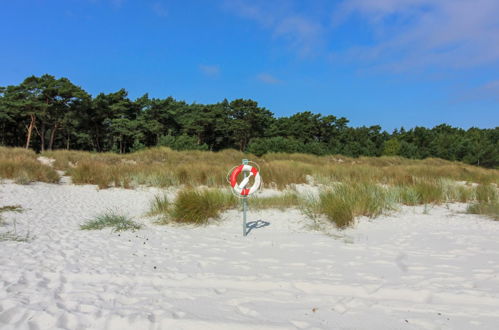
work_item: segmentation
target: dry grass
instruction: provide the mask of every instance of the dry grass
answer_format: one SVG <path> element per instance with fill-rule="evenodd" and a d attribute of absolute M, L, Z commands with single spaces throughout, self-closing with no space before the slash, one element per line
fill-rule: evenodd
<path fill-rule="evenodd" d="M 55 170 L 48 166 L 42 164 L 36 160 L 36 155 L 33 151 L 20 148 L 14 148 L 0 147 L 0 178 L 13 180 L 17 183 L 22 184 L 28 184 L 31 182 L 38 181 L 52 183 L 57 183 L 59 180 L 59 176 Z"/>
<path fill-rule="evenodd" d="M 424 190 L 432 187 L 416 186 L 423 180 L 427 181 L 444 179 L 485 184 L 492 183 L 499 183 L 499 171 L 481 168 L 460 163 L 431 158 L 423 160 L 412 160 L 399 157 L 386 157 L 372 158 L 368 157 L 352 158 L 337 155 L 329 156 L 317 156 L 302 154 L 289 154 L 279 153 L 267 154 L 260 158 L 233 150 L 226 150 L 218 152 L 198 151 L 175 151 L 165 147 L 142 150 L 131 154 L 122 155 L 110 153 L 94 153 L 74 151 L 55 151 L 43 153 L 45 156 L 56 159 L 54 165 L 57 169 L 66 170 L 76 184 L 97 184 L 102 188 L 116 186 L 127 188 L 142 185 L 163 187 L 183 185 L 194 187 L 201 185 L 211 187 L 226 187 L 225 175 L 231 167 L 240 163 L 242 158 L 248 158 L 256 162 L 261 166 L 262 176 L 267 187 L 275 187 L 282 189 L 292 184 L 306 183 L 308 178 L 313 178 L 314 182 L 328 185 L 333 182 L 354 183 L 378 183 L 392 186 L 415 185 L 414 189 L 418 190 L 423 199 L 431 200 L 436 198 L 427 194 Z"/>

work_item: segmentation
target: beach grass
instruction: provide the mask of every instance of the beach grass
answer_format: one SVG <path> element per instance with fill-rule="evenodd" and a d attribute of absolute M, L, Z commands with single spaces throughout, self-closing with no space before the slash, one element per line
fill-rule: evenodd
<path fill-rule="evenodd" d="M 330 221 L 335 224 L 337 228 L 343 229 L 353 225 L 356 217 L 363 216 L 374 218 L 382 214 L 388 210 L 394 209 L 396 198 L 393 194 L 394 190 L 373 184 L 364 183 L 362 184 L 339 184 L 326 189 L 319 194 L 318 198 L 309 198 L 304 206 L 304 212 L 312 218 L 315 218 L 321 215 L 326 217 Z"/>
<path fill-rule="evenodd" d="M 15 183 L 22 184 L 28 184 L 36 181 L 52 183 L 57 183 L 59 180 L 59 176 L 54 169 L 37 161 L 36 155 L 33 151 L 20 148 L 16 148 L 0 147 L 0 178 L 14 180 Z"/>
<path fill-rule="evenodd" d="M 211 220 L 218 219 L 221 213 L 227 210 L 234 209 L 242 209 L 242 200 L 234 196 L 229 190 L 216 188 L 202 189 L 185 188 L 179 191 L 175 199 L 171 201 L 164 195 L 158 195 L 152 200 L 148 216 L 158 216 L 158 223 L 163 224 L 172 223 L 201 225 L 206 224 Z M 301 202 L 297 194 L 293 192 L 287 192 L 278 196 L 264 197 L 256 196 L 248 199 L 249 210 L 276 209 L 286 209 L 300 206 Z"/>
<path fill-rule="evenodd" d="M 476 189 L 476 200 L 468 206 L 468 213 L 484 215 L 496 220 L 499 220 L 499 194 L 495 185 L 479 185 Z"/>
<path fill-rule="evenodd" d="M 207 224 L 210 219 L 218 219 L 221 213 L 226 210 L 237 207 L 237 200 L 230 192 L 219 189 L 200 189 L 186 188 L 179 191 L 172 204 L 164 197 L 156 197 L 152 205 L 150 215 L 160 215 L 159 223 L 165 223 L 172 222 L 180 224 L 189 224 L 200 225 Z"/>
<path fill-rule="evenodd" d="M 125 215 L 119 214 L 111 210 L 110 210 L 98 215 L 94 218 L 87 221 L 83 224 L 79 226 L 81 230 L 100 230 L 108 227 L 112 228 L 112 232 L 117 232 L 129 230 L 135 231 L 141 229 L 142 226 L 134 221 L 133 219 Z"/>
<path fill-rule="evenodd" d="M 227 186 L 226 175 L 230 168 L 240 163 L 243 158 L 252 160 L 260 165 L 264 186 L 281 189 L 285 189 L 294 184 L 310 183 L 311 178 L 314 183 L 328 185 L 335 182 L 352 183 L 376 183 L 394 186 L 417 184 L 423 180 L 427 181 L 441 179 L 482 184 L 499 183 L 499 170 L 481 168 L 461 163 L 432 158 L 421 160 L 406 159 L 401 157 L 369 157 L 351 158 L 338 155 L 318 156 L 303 154 L 269 153 L 260 158 L 234 150 L 224 150 L 219 152 L 201 151 L 176 151 L 162 147 L 141 150 L 131 154 L 99 153 L 59 150 L 42 153 L 44 156 L 55 159 L 54 168 L 68 172 L 75 184 L 95 184 L 102 188 L 113 187 L 132 188 L 139 185 L 165 187 L 182 185 L 192 187 L 205 186 L 214 188 Z M 420 198 L 430 201 L 439 199 L 438 195 L 433 195 L 428 191 L 432 186 L 422 183 L 413 187 L 420 194 Z"/>

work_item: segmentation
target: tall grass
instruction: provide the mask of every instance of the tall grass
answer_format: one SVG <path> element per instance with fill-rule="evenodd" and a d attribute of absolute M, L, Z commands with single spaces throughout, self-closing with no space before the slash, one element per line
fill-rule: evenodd
<path fill-rule="evenodd" d="M 479 185 L 476 189 L 476 201 L 468 206 L 468 212 L 474 214 L 479 214 L 488 216 L 496 220 L 499 220 L 499 194 L 495 185 Z"/>
<path fill-rule="evenodd" d="M 329 185 L 333 182 L 354 183 L 377 183 L 395 186 L 415 184 L 422 179 L 427 181 L 441 179 L 487 184 L 492 183 L 499 183 L 499 171 L 481 168 L 457 162 L 452 162 L 439 159 L 412 160 L 399 157 L 370 157 L 350 158 L 338 155 L 328 156 L 317 156 L 302 154 L 291 154 L 277 153 L 267 154 L 260 158 L 233 150 L 226 150 L 218 152 L 200 151 L 176 151 L 162 147 L 142 150 L 134 153 L 122 155 L 111 153 L 95 153 L 76 151 L 55 151 L 43 153 L 46 157 L 55 158 L 54 166 L 58 169 L 67 171 L 75 184 L 97 184 L 102 188 L 115 186 L 124 187 L 133 187 L 137 185 L 143 185 L 163 187 L 183 185 L 190 186 L 226 187 L 225 175 L 230 168 L 240 163 L 242 158 L 248 158 L 260 164 L 265 186 L 282 189 L 293 184 L 308 183 L 307 177 L 313 178 L 316 183 Z M 419 191 L 428 200 L 436 198 Z M 419 190 L 426 188 L 421 186 L 412 188 Z"/>
<path fill-rule="evenodd" d="M 320 193 L 319 197 L 310 199 L 305 207 L 305 212 L 314 218 L 319 215 L 323 215 L 329 220 L 335 224 L 339 229 L 343 229 L 353 224 L 356 217 L 363 216 L 374 218 L 386 211 L 394 208 L 395 204 L 394 196 L 390 193 L 389 189 L 377 185 L 369 184 L 339 184 Z"/>
<path fill-rule="evenodd" d="M 0 147 L 0 178 L 11 179 L 20 184 L 27 184 L 34 181 L 38 181 L 52 183 L 57 183 L 59 180 L 59 176 L 56 171 L 49 166 L 44 165 L 37 161 L 36 155 L 33 151 L 20 148 L 14 148 Z"/>
<path fill-rule="evenodd" d="M 171 202 L 165 195 L 158 195 L 153 200 L 148 214 L 152 216 L 159 216 L 159 223 L 165 224 L 171 222 L 175 223 L 200 225 L 207 224 L 210 220 L 219 218 L 221 213 L 230 209 L 241 209 L 241 200 L 233 195 L 229 190 L 212 188 L 210 189 L 201 189 L 185 188 L 179 191 L 175 199 Z M 296 193 L 290 192 L 281 195 L 269 197 L 260 197 L 256 196 L 248 199 L 248 202 L 250 210 L 272 209 L 284 209 L 300 206 L 301 200 Z"/>
<path fill-rule="evenodd" d="M 205 224 L 211 219 L 218 219 L 222 211 L 237 207 L 238 200 L 230 192 L 219 189 L 197 189 L 187 188 L 179 191 L 173 203 L 170 203 L 165 196 L 157 196 L 152 203 L 149 215 L 160 215 L 159 223 L 166 223 L 171 222 L 183 224 L 191 224 L 200 225 Z"/>

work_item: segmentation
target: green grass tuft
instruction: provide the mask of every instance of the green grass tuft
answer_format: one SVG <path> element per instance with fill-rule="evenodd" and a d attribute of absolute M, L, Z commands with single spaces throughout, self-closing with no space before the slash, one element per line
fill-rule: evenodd
<path fill-rule="evenodd" d="M 104 213 L 97 216 L 93 219 L 89 220 L 80 226 L 80 229 L 85 230 L 100 230 L 107 227 L 111 227 L 113 232 L 117 232 L 121 231 L 132 230 L 133 231 L 141 229 L 141 225 L 135 222 L 130 218 L 128 216 L 116 214 L 114 211 L 108 211 Z"/>
<path fill-rule="evenodd" d="M 496 187 L 491 184 L 488 185 L 479 185 L 476 189 L 476 202 L 471 204 L 467 209 L 468 213 L 485 215 L 499 221 L 499 194 Z"/>
<path fill-rule="evenodd" d="M 378 185 L 368 184 L 338 184 L 327 190 L 320 193 L 319 198 L 312 198 L 308 200 L 307 204 L 304 208 L 304 213 L 313 218 L 323 215 L 340 229 L 344 229 L 354 224 L 355 217 L 360 216 L 366 216 L 371 218 L 375 218 L 387 210 L 394 208 L 395 197 L 391 191 Z"/>
<path fill-rule="evenodd" d="M 235 208 L 237 207 L 238 200 L 229 192 L 216 189 L 193 189 L 187 188 L 179 192 L 172 207 L 168 209 L 169 219 L 178 223 L 191 224 L 195 224 L 199 225 L 207 223 L 209 219 L 219 219 L 220 213 L 228 209 Z"/>

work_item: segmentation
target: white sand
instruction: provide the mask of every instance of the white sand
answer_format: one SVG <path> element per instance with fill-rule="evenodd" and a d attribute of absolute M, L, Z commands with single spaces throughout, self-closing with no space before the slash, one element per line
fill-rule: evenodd
<path fill-rule="evenodd" d="M 26 186 L 5 183 L 0 185 L 0 206 L 18 204 L 27 209 L 22 213 L 3 213 L 8 225 L 0 230 L 11 230 L 14 219 L 19 233 L 28 231 L 36 238 L 28 242 L 0 241 L 0 329 L 295 329 L 497 329 L 499 324 L 499 222 L 462 213 L 463 205 L 431 208 L 425 215 L 422 208 L 405 208 L 401 213 L 372 220 L 361 219 L 356 228 L 343 231 L 338 239 L 305 227 L 310 221 L 296 210 L 250 213 L 250 220 L 266 220 L 270 225 L 253 230 L 246 239 L 241 236 L 241 214 L 235 211 L 227 212 L 219 224 L 199 228 L 158 226 L 143 216 L 156 189 L 138 190 L 108 189 L 99 191 L 93 186 L 54 185 L 39 183 Z M 91 216 L 110 208 L 137 217 L 146 227 L 138 232 L 112 233 L 108 229 L 100 231 L 81 231 L 78 226 Z"/>

